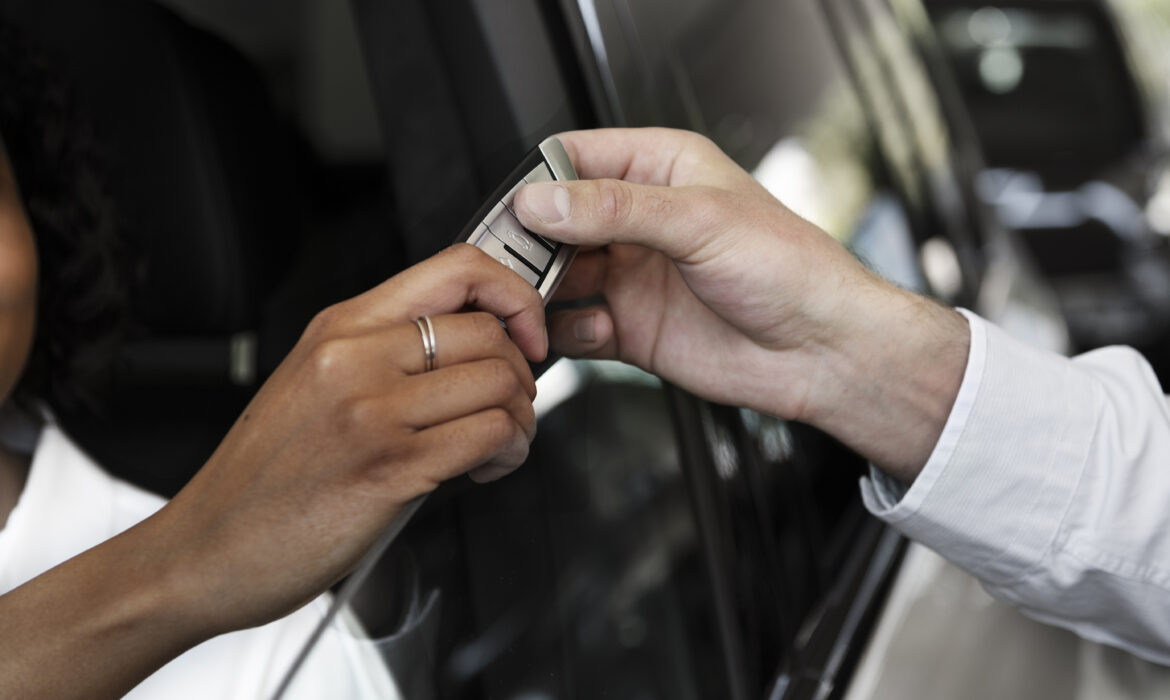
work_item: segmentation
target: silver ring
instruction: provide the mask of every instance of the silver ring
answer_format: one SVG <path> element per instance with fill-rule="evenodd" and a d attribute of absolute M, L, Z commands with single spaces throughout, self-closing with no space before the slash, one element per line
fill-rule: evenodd
<path fill-rule="evenodd" d="M 435 360 L 437 352 L 436 338 L 433 324 L 429 316 L 423 316 L 415 320 L 415 324 L 419 328 L 422 338 L 425 359 L 424 366 L 424 371 L 428 372 L 435 369 Z"/>

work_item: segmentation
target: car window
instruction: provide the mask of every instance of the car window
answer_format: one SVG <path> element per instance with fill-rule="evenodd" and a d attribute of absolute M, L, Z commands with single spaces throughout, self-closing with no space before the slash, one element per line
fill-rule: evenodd
<path fill-rule="evenodd" d="M 1113 23 L 1103 2 L 1044 3 L 1026 2 L 1002 3 L 933 5 L 933 12 L 990 165 L 1039 172 L 1053 188 L 1067 187 L 1094 176 L 1140 146 L 1147 132 L 1146 113 L 1134 84 Z"/>
<path fill-rule="evenodd" d="M 899 541 L 863 511 L 856 483 L 868 465 L 841 444 L 806 426 L 734 407 L 710 405 L 646 374 L 615 363 L 560 360 L 539 370 L 538 436 L 525 466 L 499 483 L 482 486 L 457 478 L 431 496 L 387 553 L 353 607 L 407 697 L 481 698 L 544 697 L 796 697 L 849 672 L 897 558 Z M 886 75 L 898 65 L 855 60 L 875 52 L 869 15 L 854 13 L 848 27 L 818 3 L 692 0 L 676 3 L 632 3 L 625 0 L 396 2 L 354 1 L 352 18 L 320 15 L 320 28 L 294 50 L 262 33 L 250 37 L 284 104 L 329 164 L 329 191 L 348 204 L 360 193 L 362 207 L 333 209 L 324 221 L 362 232 L 344 240 L 315 239 L 321 250 L 351 249 L 361 266 L 330 264 L 320 274 L 343 277 L 350 268 L 364 273 L 325 285 L 335 293 L 379 264 L 385 276 L 449 243 L 487 194 L 530 146 L 554 130 L 604 124 L 677 126 L 705 133 L 794 210 L 817 223 L 883 274 L 917 290 L 931 287 L 919 268 L 923 213 L 935 199 L 923 163 L 946 155 L 923 153 L 945 135 L 901 126 L 908 98 Z M 350 80 L 368 89 L 368 101 L 343 99 L 331 110 L 313 105 Z M 347 27 L 362 52 L 331 57 L 328 50 Z M 380 231 L 360 216 L 373 210 L 390 220 Z M 360 115 L 355 133 L 345 136 L 346 115 Z M 366 249 L 400 253 L 362 258 Z M 305 79 L 280 83 L 290 70 Z"/>
<path fill-rule="evenodd" d="M 656 378 L 616 363 L 561 360 L 539 379 L 539 432 L 527 462 L 519 471 L 496 483 L 480 486 L 461 480 L 444 486 L 429 499 L 388 553 L 354 603 L 407 697 L 600 697 L 617 689 L 632 696 L 702 698 L 723 695 L 729 683 L 724 663 L 701 532 L 696 523 L 666 391 Z"/>
<path fill-rule="evenodd" d="M 526 466 L 496 485 L 448 484 L 430 499 L 397 542 L 357 604 L 373 637 L 389 636 L 381 647 L 405 688 L 440 697 L 595 697 L 607 692 L 636 697 L 755 697 L 778 688 L 794 690 L 844 668 L 849 648 L 860 645 L 859 621 L 874 604 L 896 555 L 896 544 L 861 507 L 856 483 L 865 462 L 817 430 L 753 412 L 706 404 L 643 373 L 611 363 L 560 360 L 539 379 L 540 431 Z M 596 1 L 550 5 L 465 3 L 474 26 L 429 7 L 357 3 L 373 83 L 402 208 L 410 211 L 403 230 L 407 250 L 422 250 L 461 225 L 507 164 L 548 129 L 605 124 L 674 126 L 704 132 L 774 193 L 902 284 L 924 288 L 906 201 L 924 197 L 917 174 L 899 180 L 888 154 L 919 158 L 905 130 L 891 129 L 884 137 L 902 141 L 885 149 L 871 137 L 871 119 L 823 12 L 815 3 L 698 2 L 663 4 Z M 394 154 L 420 159 L 428 139 L 446 154 L 444 184 L 429 195 Z M 411 105 L 390 99 L 413 83 L 402 76 L 414 49 L 420 57 L 442 55 L 444 63 L 425 65 L 429 94 Z M 465 109 L 479 117 L 458 130 L 417 128 L 423 115 L 452 127 L 466 121 Z M 537 95 L 516 74 L 524 64 L 540 64 Z M 393 143 L 404 128 L 412 129 L 410 143 Z"/>

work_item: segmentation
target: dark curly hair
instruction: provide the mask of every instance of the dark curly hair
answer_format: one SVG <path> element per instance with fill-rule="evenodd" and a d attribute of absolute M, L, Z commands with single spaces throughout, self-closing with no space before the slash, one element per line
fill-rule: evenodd
<path fill-rule="evenodd" d="M 39 401 L 63 408 L 96 408 L 95 389 L 108 373 L 127 319 L 127 256 L 117 233 L 112 205 L 103 187 L 100 150 L 90 126 L 80 114 L 65 79 L 53 69 L 47 56 L 29 45 L 15 27 L 0 21 L 0 131 L 34 234 L 40 264 L 36 334 L 29 363 L 14 392 L 14 399 L 29 408 Z"/>

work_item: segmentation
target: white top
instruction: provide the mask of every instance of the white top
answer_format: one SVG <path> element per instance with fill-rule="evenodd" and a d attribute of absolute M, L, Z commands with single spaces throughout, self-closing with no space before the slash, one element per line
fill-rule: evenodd
<path fill-rule="evenodd" d="M 73 556 L 117 534 L 155 512 L 165 502 L 161 498 L 107 475 L 74 445 L 50 419 L 40 434 L 25 487 L 0 536 L 0 595 Z M 252 700 L 271 697 L 301 647 L 327 608 L 328 600 L 322 596 L 292 615 L 265 626 L 217 637 L 189 651 L 157 671 L 125 697 L 133 699 L 236 698 Z M 372 643 L 366 641 L 351 618 L 333 626 L 319 642 L 285 698 L 399 698 L 397 689 Z"/>
<path fill-rule="evenodd" d="M 938 444 L 918 478 L 908 489 L 876 470 L 862 480 L 862 495 L 871 512 L 977 576 L 991 595 L 1013 604 L 1031 617 L 1071 629 L 1086 639 L 1116 646 L 1151 661 L 1170 665 L 1170 411 L 1156 377 L 1141 355 L 1129 348 L 1105 348 L 1071 359 L 1028 347 L 966 311 L 971 330 L 971 348 L 961 388 Z"/>

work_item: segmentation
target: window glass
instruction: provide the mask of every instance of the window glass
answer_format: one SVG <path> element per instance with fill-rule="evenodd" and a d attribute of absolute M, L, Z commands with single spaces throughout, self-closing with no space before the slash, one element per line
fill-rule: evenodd
<path fill-rule="evenodd" d="M 746 0 L 732 3 L 697 0 L 670 4 L 599 0 L 588 4 L 595 14 L 614 89 L 615 110 L 629 126 L 662 125 L 690 129 L 706 134 L 792 208 L 846 242 L 850 240 L 874 194 L 868 132 L 863 113 L 815 3 L 780 3 Z"/>
<path fill-rule="evenodd" d="M 503 481 L 482 487 L 457 479 L 432 496 L 396 543 L 357 604 L 369 632 L 376 637 L 408 697 L 496 698 L 625 697 L 758 697 L 764 694 L 795 646 L 808 642 L 832 602 L 827 599 L 867 522 L 855 482 L 865 464 L 839 444 L 813 429 L 738 409 L 704 404 L 641 372 L 613 363 L 561 360 L 539 379 L 539 432 L 526 465 Z M 598 62 L 603 92 L 598 107 L 622 125 L 670 125 L 704 132 L 780 198 L 904 284 L 921 287 L 902 199 L 884 174 L 869 133 L 869 121 L 816 2 L 693 0 L 669 3 L 586 0 L 575 4 L 589 45 L 577 47 L 576 61 Z M 901 131 L 890 130 L 908 160 L 913 144 Z M 490 25 L 508 26 L 500 10 Z M 445 60 L 459 61 L 451 43 Z"/>
<path fill-rule="evenodd" d="M 988 4 L 970 3 L 934 7 L 934 17 L 955 69 L 990 166 L 1037 171 L 1055 187 L 1073 186 L 1096 175 L 1136 149 L 1146 135 L 1145 114 L 1112 23 L 1101 4 L 1084 2 L 1042 3 L 1024 1 Z"/>
<path fill-rule="evenodd" d="M 560 360 L 538 380 L 539 433 L 524 467 L 499 482 L 482 486 L 456 479 L 432 495 L 389 551 L 354 602 L 365 627 L 407 698 L 538 698 L 601 697 L 619 690 L 622 697 L 721 697 L 727 685 L 700 533 L 696 527 L 666 395 L 658 379 L 619 363 Z"/>
<path fill-rule="evenodd" d="M 597 0 L 582 4 L 595 14 L 594 53 L 604 56 L 617 118 L 632 126 L 662 124 L 704 132 L 787 205 L 843 242 L 881 273 L 910 288 L 924 288 L 905 204 L 926 207 L 921 149 L 932 146 L 935 160 L 948 158 L 942 120 L 930 124 L 935 131 L 911 137 L 900 98 L 883 74 L 893 68 L 884 62 L 858 61 L 870 88 L 862 102 L 836 48 L 839 36 L 859 43 L 853 50 L 874 53 L 860 27 L 834 36 L 817 2 L 687 2 L 677 5 Z M 801 666 L 801 658 L 816 654 L 804 648 L 825 626 L 826 596 L 857 547 L 858 533 L 869 521 L 858 500 L 857 479 L 865 463 L 835 441 L 808 427 L 743 410 L 708 407 L 699 411 L 716 477 L 705 484 L 728 506 L 727 541 L 720 542 L 718 564 L 733 571 L 744 677 L 750 682 Z M 937 110 L 924 77 L 913 104 Z"/>
<path fill-rule="evenodd" d="M 1162 0 L 1114 0 L 1108 4 L 1115 13 L 1123 41 L 1128 49 L 1128 56 L 1136 76 L 1150 100 L 1151 128 L 1159 133 L 1164 146 L 1170 144 L 1170 5 Z"/>

